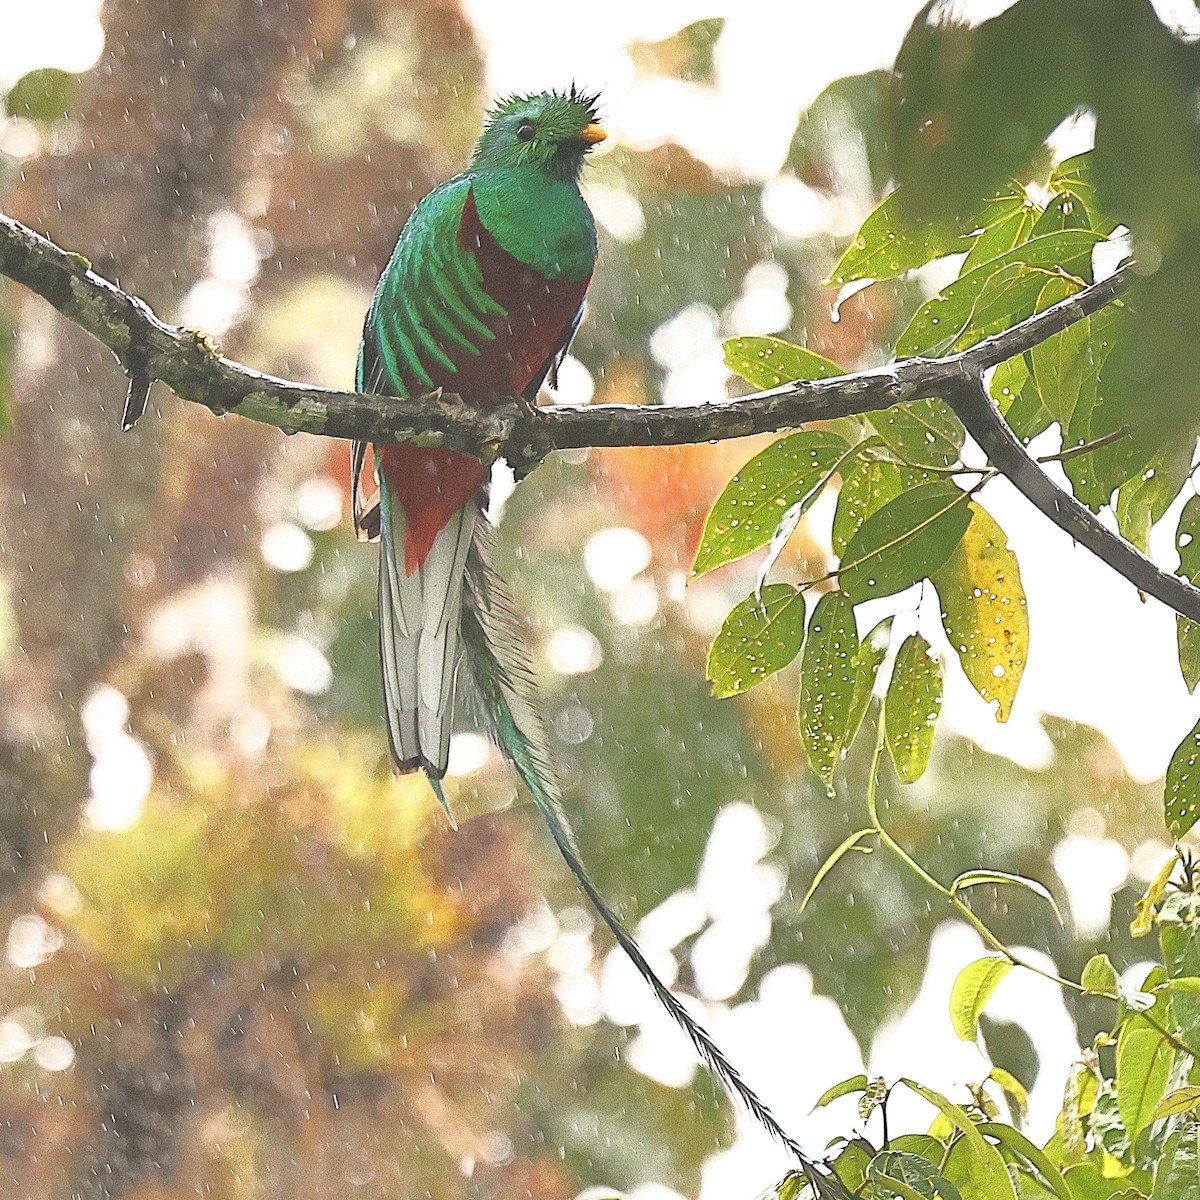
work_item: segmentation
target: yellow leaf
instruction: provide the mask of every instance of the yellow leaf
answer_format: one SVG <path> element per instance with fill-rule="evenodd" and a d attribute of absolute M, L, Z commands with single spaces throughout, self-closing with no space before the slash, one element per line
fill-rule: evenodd
<path fill-rule="evenodd" d="M 947 561 L 930 576 L 941 600 L 943 625 L 969 681 L 985 701 L 997 701 L 996 716 L 998 722 L 1007 721 L 1028 653 L 1028 620 L 1026 602 L 1016 557 L 1008 548 L 1006 535 L 986 510 L 971 501 L 969 527 Z"/>

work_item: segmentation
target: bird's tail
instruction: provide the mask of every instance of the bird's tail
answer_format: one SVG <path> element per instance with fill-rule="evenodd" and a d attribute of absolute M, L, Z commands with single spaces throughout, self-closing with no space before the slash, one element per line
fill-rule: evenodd
<path fill-rule="evenodd" d="M 703 1061 L 759 1122 L 798 1159 L 816 1194 L 826 1200 L 851 1200 L 850 1194 L 828 1169 L 809 1158 L 783 1128 L 706 1031 L 659 978 L 632 937 L 598 891 L 584 868 L 562 801 L 543 726 L 533 702 L 533 680 L 517 617 L 504 583 L 491 567 L 491 532 L 485 521 L 478 521 L 467 558 L 462 629 L 466 665 L 486 715 L 493 722 L 496 739 L 532 795 L 561 854 L 588 899 L 661 1004 L 693 1044 Z"/>
<path fill-rule="evenodd" d="M 394 500 L 385 482 L 381 482 L 379 503 L 380 551 L 378 630 L 387 728 L 392 759 L 398 770 L 424 769 L 453 824 L 440 783 L 446 769 L 453 721 L 455 673 L 457 664 L 465 561 L 480 511 L 473 501 L 454 514 L 436 536 L 422 562 L 410 572 L 405 565 L 406 520 L 402 506 Z"/>

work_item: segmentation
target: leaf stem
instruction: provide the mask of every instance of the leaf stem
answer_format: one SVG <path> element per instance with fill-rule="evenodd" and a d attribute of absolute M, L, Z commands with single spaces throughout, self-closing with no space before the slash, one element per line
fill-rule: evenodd
<path fill-rule="evenodd" d="M 1044 464 L 1052 462 L 1063 462 L 1076 457 L 1093 452 L 1124 439 L 1130 436 L 1130 430 L 1123 426 L 1118 429 L 1091 441 L 1061 450 L 1057 453 L 1040 456 L 1035 460 L 1040 464 Z"/>
<path fill-rule="evenodd" d="M 884 745 L 884 724 L 881 716 L 878 727 L 866 797 L 868 816 L 872 831 L 883 846 L 929 888 L 944 898 L 987 944 L 1015 967 L 1021 967 L 1066 988 L 1081 993 L 1085 992 L 1082 984 L 1036 966 L 1026 961 L 1012 951 L 958 895 L 935 878 L 893 838 L 881 822 L 878 813 L 877 787 Z"/>

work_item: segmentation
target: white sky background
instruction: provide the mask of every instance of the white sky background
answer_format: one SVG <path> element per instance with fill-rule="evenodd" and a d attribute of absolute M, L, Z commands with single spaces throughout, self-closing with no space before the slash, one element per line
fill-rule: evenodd
<path fill-rule="evenodd" d="M 718 168 L 769 180 L 777 174 L 799 114 L 833 79 L 889 65 L 920 3 L 914 0 L 610 0 L 602 7 L 564 5 L 561 0 L 463 0 L 487 50 L 492 93 L 560 86 L 571 80 L 603 92 L 603 119 L 614 140 L 641 147 L 673 139 Z M 1011 722 L 1001 728 L 952 664 L 948 670 L 944 721 L 992 750 L 1035 764 L 1046 750 L 1037 715 L 1047 711 L 1096 726 L 1116 744 L 1133 774 L 1145 780 L 1162 775 L 1171 752 L 1200 714 L 1200 704 L 1186 693 L 1175 665 L 1173 615 L 1153 601 L 1142 604 L 1133 588 L 1048 523 L 1006 484 L 990 485 L 985 503 L 1007 532 L 1020 561 L 1031 617 L 1031 653 Z M 808 974 L 802 967 L 783 967 L 768 975 L 754 1004 L 708 1006 L 710 1028 L 789 1127 L 814 1149 L 851 1124 L 852 1100 L 811 1118 L 808 1109 L 825 1086 L 862 1068 L 841 1016 L 829 1001 L 812 997 Z M 873 1048 L 871 1070 L 913 1075 L 943 1089 L 985 1073 L 976 1051 L 953 1037 L 944 1008 L 953 974 L 982 951 L 973 932 L 947 923 L 934 939 L 927 979 L 918 1002 Z M 102 49 L 97 0 L 0 0 L 0 87 L 37 65 L 86 70 Z M 1034 1099 L 1034 1135 L 1046 1132 L 1073 1047 L 1070 1026 L 1055 988 L 1016 972 L 1003 982 L 992 1007 L 1000 1015 L 1040 1014 L 1035 1034 L 1044 1067 Z M 707 16 L 727 19 L 715 54 L 716 84 L 712 89 L 675 80 L 636 80 L 626 47 L 631 40 L 655 41 Z M 777 1180 L 790 1163 L 758 1128 L 739 1118 L 742 1134 L 732 1150 L 716 1156 L 706 1169 L 702 1200 L 748 1197 Z M 690 1053 L 672 1041 L 642 991 L 641 1018 L 628 1009 L 624 1023 L 642 1022 L 647 1069 L 663 1077 L 686 1078 Z M 1159 0 L 1158 9 L 1200 31 L 1192 0 Z M 605 979 L 605 1009 L 618 1008 L 635 994 Z M 1155 538 L 1155 557 L 1168 569 L 1175 564 L 1169 533 Z M 1008 6 L 1004 0 L 958 6 L 981 17 Z M 907 1107 L 915 1127 L 931 1116 L 915 1101 Z M 646 1187 L 638 1200 L 664 1200 L 674 1193 Z"/>

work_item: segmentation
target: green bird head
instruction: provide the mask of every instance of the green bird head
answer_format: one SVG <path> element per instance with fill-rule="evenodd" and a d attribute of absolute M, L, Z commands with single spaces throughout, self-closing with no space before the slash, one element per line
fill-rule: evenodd
<path fill-rule="evenodd" d="M 485 171 L 504 167 L 533 166 L 567 178 L 578 178 L 587 151 L 607 136 L 598 123 L 596 109 L 599 94 L 580 93 L 573 84 L 568 93 L 553 91 L 523 96 L 513 96 L 500 100 L 489 113 L 471 163 L 472 171 Z"/>

